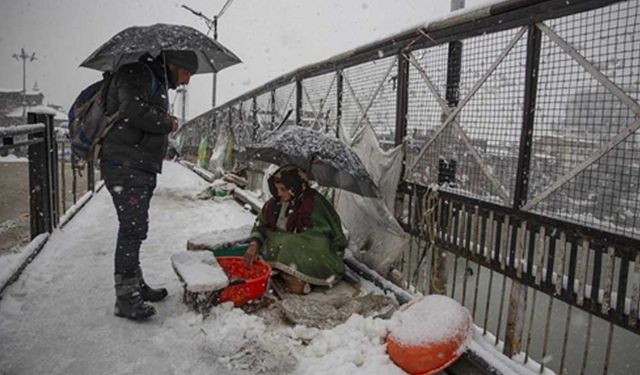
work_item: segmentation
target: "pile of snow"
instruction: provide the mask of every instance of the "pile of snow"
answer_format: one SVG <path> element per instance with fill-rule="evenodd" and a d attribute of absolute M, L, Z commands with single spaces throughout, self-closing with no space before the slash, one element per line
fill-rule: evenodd
<path fill-rule="evenodd" d="M 417 346 L 450 341 L 460 337 L 471 338 L 471 332 L 472 320 L 467 309 L 453 299 L 442 295 L 428 295 L 410 304 L 394 314 L 389 322 L 389 336 L 397 343 L 406 346 Z M 468 342 L 459 347 L 459 353 L 465 352 Z"/>
<path fill-rule="evenodd" d="M 185 283 L 188 291 L 196 293 L 219 290 L 225 288 L 229 282 L 228 278 L 211 251 L 184 251 L 171 256 L 172 265 L 177 273 Z"/>

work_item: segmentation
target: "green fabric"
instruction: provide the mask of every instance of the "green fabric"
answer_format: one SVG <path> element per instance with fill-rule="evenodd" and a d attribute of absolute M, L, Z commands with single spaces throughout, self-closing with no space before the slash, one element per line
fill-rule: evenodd
<path fill-rule="evenodd" d="M 311 216 L 311 227 L 300 233 L 291 233 L 278 229 L 274 231 L 266 228 L 262 211 L 257 218 L 251 236 L 262 240 L 261 256 L 274 267 L 298 277 L 304 281 L 318 285 L 330 285 L 336 282 L 338 277 L 344 273 L 344 264 L 342 259 L 347 242 L 342 229 L 340 218 L 330 203 L 320 194 L 315 194 L 313 209 Z"/>

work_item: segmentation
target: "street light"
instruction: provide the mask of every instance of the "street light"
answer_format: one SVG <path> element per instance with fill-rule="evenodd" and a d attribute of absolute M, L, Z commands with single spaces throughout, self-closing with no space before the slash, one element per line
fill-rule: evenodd
<path fill-rule="evenodd" d="M 22 89 L 23 99 L 22 104 L 23 108 L 23 112 L 22 116 L 24 121 L 26 122 L 27 107 L 26 94 L 26 64 L 27 60 L 32 61 L 36 60 L 35 53 L 30 54 L 32 55 L 27 54 L 24 48 L 21 48 L 21 51 L 19 55 L 15 53 L 11 56 L 17 60 L 23 60 L 23 91 Z"/>
<path fill-rule="evenodd" d="M 190 12 L 195 15 L 199 17 L 204 21 L 208 28 L 207 35 L 213 30 L 213 38 L 217 41 L 218 36 L 217 27 L 218 21 L 223 14 L 224 14 L 234 0 L 227 0 L 221 9 L 218 14 L 213 16 L 213 20 L 204 15 L 202 12 L 196 11 L 186 5 L 182 5 L 182 7 Z M 216 72 L 213 73 L 212 90 L 212 108 L 215 108 L 216 104 L 216 94 L 217 78 L 217 74 Z"/>

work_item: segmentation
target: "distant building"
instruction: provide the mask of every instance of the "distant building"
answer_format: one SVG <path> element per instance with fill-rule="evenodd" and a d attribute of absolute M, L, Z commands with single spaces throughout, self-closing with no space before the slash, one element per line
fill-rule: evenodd
<path fill-rule="evenodd" d="M 12 90 L 0 89 L 0 127 L 23 124 L 24 123 L 23 114 L 24 110 L 23 105 L 23 95 L 21 90 Z M 44 93 L 37 91 L 32 91 L 26 93 L 26 112 L 37 112 L 53 114 L 55 127 L 67 127 L 68 119 L 66 114 L 62 107 L 57 105 L 43 105 Z"/>
<path fill-rule="evenodd" d="M 45 113 L 54 115 L 54 126 L 58 128 L 63 128 L 65 133 L 68 126 L 68 119 L 61 106 L 53 105 L 43 105 L 44 93 L 37 91 L 29 91 L 24 98 L 22 90 L 12 90 L 0 89 L 0 127 L 19 125 L 25 124 L 24 113 L 33 112 Z M 25 136 L 14 139 L 3 139 L 2 144 L 24 140 Z M 26 148 L 17 150 L 14 154 L 22 156 L 26 155 Z M 26 100 L 26 109 L 23 105 L 23 100 Z"/>

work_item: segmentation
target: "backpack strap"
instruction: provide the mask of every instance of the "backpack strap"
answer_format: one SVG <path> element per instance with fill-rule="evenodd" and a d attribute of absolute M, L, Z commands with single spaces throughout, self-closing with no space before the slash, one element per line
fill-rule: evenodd
<path fill-rule="evenodd" d="M 143 63 L 143 64 L 149 72 L 151 74 L 152 80 L 151 90 L 150 97 L 152 97 L 158 92 L 159 86 L 157 79 L 154 72 L 153 71 L 150 66 L 149 66 L 145 63 Z"/>

